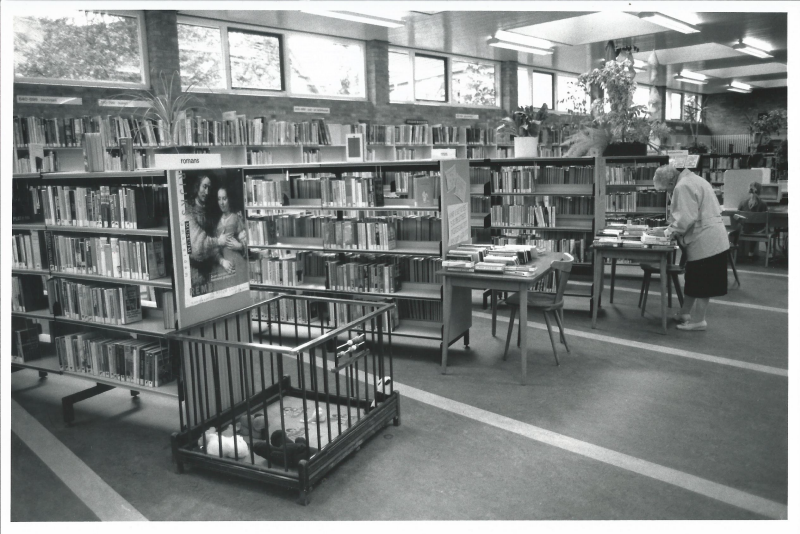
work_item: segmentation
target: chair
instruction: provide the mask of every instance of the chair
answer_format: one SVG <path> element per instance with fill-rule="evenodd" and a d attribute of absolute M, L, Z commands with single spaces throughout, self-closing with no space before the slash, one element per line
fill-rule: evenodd
<path fill-rule="evenodd" d="M 730 216 L 731 225 L 726 227 L 727 229 L 729 240 L 728 259 L 738 287 L 741 287 L 740 281 L 738 277 L 738 273 L 736 269 L 736 264 L 738 253 L 738 243 L 741 230 L 741 224 L 742 216 L 734 214 Z"/>
<path fill-rule="evenodd" d="M 528 306 L 542 312 L 547 326 L 556 363 L 559 366 L 556 345 L 552 331 L 552 324 L 548 313 L 552 313 L 560 332 L 560 340 L 566 348 L 567 352 L 570 352 L 564 333 L 563 322 L 563 297 L 574 261 L 573 257 L 569 254 L 563 252 L 563 259 L 551 262 L 551 267 L 556 273 L 557 288 L 555 293 L 528 292 Z M 507 359 L 508 350 L 519 303 L 519 293 L 515 293 L 506 299 L 506 303 L 512 307 L 503 359 Z M 520 330 L 518 328 L 518 346 Z"/>
<path fill-rule="evenodd" d="M 667 265 L 667 285 L 668 305 L 672 308 L 672 287 L 673 285 L 680 305 L 683 306 L 684 297 L 680 285 L 679 275 L 685 274 L 685 269 L 686 257 L 685 250 L 681 247 L 681 258 L 679 264 L 673 264 Z M 653 273 L 660 273 L 660 264 L 641 263 L 640 266 L 644 273 L 644 275 L 638 304 L 641 308 L 641 315 L 644 315 L 645 312 L 651 278 Z"/>
<path fill-rule="evenodd" d="M 742 226 L 738 238 L 739 241 L 748 242 L 762 242 L 766 244 L 765 268 L 769 265 L 772 240 L 773 236 L 769 233 L 769 212 L 744 212 L 738 211 L 733 214 L 744 218 L 745 222 Z"/>

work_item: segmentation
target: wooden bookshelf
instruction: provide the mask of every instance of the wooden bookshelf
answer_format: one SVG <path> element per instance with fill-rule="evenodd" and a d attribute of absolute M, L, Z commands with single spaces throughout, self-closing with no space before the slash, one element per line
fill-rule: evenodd
<path fill-rule="evenodd" d="M 403 282 L 400 290 L 392 293 L 361 292 L 355 291 L 328 289 L 325 287 L 324 280 L 307 281 L 293 286 L 266 284 L 251 282 L 250 289 L 269 291 L 285 291 L 289 290 L 300 291 L 309 291 L 342 295 L 342 294 L 372 297 L 397 298 L 417 300 L 424 300 L 439 301 L 441 297 L 442 284 L 430 284 Z"/>
<path fill-rule="evenodd" d="M 89 274 L 73 273 L 57 271 L 51 271 L 50 274 L 55 277 L 102 282 L 120 285 L 140 285 L 157 287 L 167 289 L 172 288 L 172 281 L 171 277 L 164 277 L 147 280 L 128 278 L 120 278 L 96 275 Z"/>
<path fill-rule="evenodd" d="M 12 275 L 49 275 L 51 274 L 49 270 L 39 269 L 32 269 L 12 268 Z"/>
<path fill-rule="evenodd" d="M 148 228 L 133 229 L 129 228 L 112 228 L 96 227 L 53 225 L 46 225 L 43 229 L 61 233 L 85 233 L 109 235 L 134 236 L 155 237 L 169 237 L 169 231 L 167 227 L 163 226 Z"/>
<path fill-rule="evenodd" d="M 12 231 L 42 231 L 46 229 L 45 223 L 12 223 Z"/>

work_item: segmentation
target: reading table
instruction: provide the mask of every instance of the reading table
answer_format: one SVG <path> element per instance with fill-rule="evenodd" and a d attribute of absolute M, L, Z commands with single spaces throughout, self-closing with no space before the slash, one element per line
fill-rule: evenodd
<path fill-rule="evenodd" d="M 527 356 L 527 326 L 527 306 L 528 300 L 527 295 L 529 288 L 551 271 L 551 263 L 564 257 L 562 253 L 554 253 L 550 252 L 539 255 L 526 265 L 538 267 L 535 273 L 532 277 L 526 277 L 514 275 L 451 271 L 443 270 L 436 273 L 442 275 L 444 280 L 443 336 L 444 340 L 450 339 L 450 318 L 453 308 L 453 302 L 468 302 L 471 308 L 471 293 L 472 289 L 490 290 L 520 293 L 520 337 L 522 384 L 526 384 Z M 447 366 L 448 344 L 443 341 L 441 369 L 442 374 L 446 374 Z"/>

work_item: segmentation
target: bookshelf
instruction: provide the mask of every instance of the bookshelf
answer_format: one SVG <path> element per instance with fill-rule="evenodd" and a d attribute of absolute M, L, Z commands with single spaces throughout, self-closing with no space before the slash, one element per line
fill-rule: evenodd
<path fill-rule="evenodd" d="M 135 172 L 106 172 L 102 173 L 70 172 L 14 175 L 14 212 L 12 231 L 15 237 L 15 257 L 28 267 L 15 263 L 11 275 L 21 278 L 20 288 L 35 282 L 42 295 L 34 300 L 34 309 L 12 310 L 12 320 L 18 329 L 32 326 L 22 319 L 31 320 L 38 325 L 38 347 L 29 359 L 20 358 L 19 352 L 11 361 L 12 370 L 28 369 L 38 371 L 42 377 L 51 374 L 68 375 L 97 384 L 94 388 L 63 398 L 65 422 L 72 423 L 75 403 L 113 388 L 129 389 L 135 398 L 142 391 L 177 399 L 177 379 L 157 387 L 145 384 L 144 368 L 134 367 L 139 370 L 139 380 L 105 377 L 97 366 L 98 354 L 75 355 L 73 362 L 91 362 L 78 370 L 60 365 L 56 347 L 59 339 L 75 334 L 90 333 L 101 339 L 133 345 L 139 340 L 145 340 L 152 351 L 172 351 L 171 343 L 166 337 L 175 325 L 165 326 L 165 308 L 173 302 L 155 291 L 174 290 L 173 275 L 170 263 L 170 240 L 167 177 L 165 171 L 146 170 Z M 67 316 L 65 308 L 79 302 L 77 298 L 70 303 L 64 299 L 63 281 L 107 289 L 135 287 L 139 299 L 144 301 L 140 320 L 119 324 L 99 322 L 93 315 Z M 88 200 L 102 186 L 117 188 L 151 187 L 154 200 L 158 187 L 161 201 L 152 203 L 148 209 L 152 217 L 139 219 L 142 228 L 101 227 L 101 210 L 91 211 Z M 69 263 L 82 257 L 87 267 L 79 261 L 66 271 L 66 249 L 55 249 L 59 237 L 74 239 L 77 244 L 103 239 L 145 243 L 128 264 L 132 278 L 105 276 L 90 271 L 89 254 L 72 256 Z M 149 242 L 160 241 L 164 251 L 160 267 L 164 274 L 158 277 L 158 269 L 151 271 L 157 264 L 142 256 Z M 68 203 L 69 219 L 54 215 L 54 203 L 61 198 Z M 128 212 L 120 218 L 133 217 L 133 203 L 127 199 Z M 147 264 L 141 275 L 150 279 L 135 278 L 133 273 Z M 145 352 L 138 353 L 144 362 Z M 168 356 L 164 362 L 173 362 Z M 99 256 L 92 256 L 99 263 Z M 168 315 L 174 317 L 174 309 Z"/>
<path fill-rule="evenodd" d="M 467 162 L 462 160 L 441 161 L 404 161 L 278 165 L 243 168 L 243 178 L 245 191 L 251 280 L 251 289 L 379 300 L 392 299 L 398 303 L 399 316 L 392 331 L 392 336 L 442 340 L 442 282 L 434 275 L 449 247 L 445 238 L 448 226 L 446 206 L 459 200 L 446 190 L 446 173 L 459 172 L 465 182 L 468 174 Z M 372 232 L 367 223 L 392 225 L 392 232 L 406 231 L 417 239 L 394 239 L 392 248 L 364 248 L 359 238 L 360 232 Z M 255 198 L 264 180 L 283 192 L 280 205 L 267 205 Z M 384 197 L 373 202 L 371 197 L 359 202 L 355 189 L 370 187 Z M 351 228 L 354 236 L 335 240 L 337 225 Z M 274 224 L 276 228 L 268 244 L 262 244 L 262 234 Z M 297 198 L 302 188 L 313 188 L 313 194 L 301 193 L 312 198 Z M 286 261 L 288 266 L 276 277 L 276 264 Z M 296 235 L 295 228 L 319 235 L 309 237 Z M 465 334 L 461 330 L 449 343 Z M 428 193 L 436 200 L 422 200 Z M 386 290 L 393 284 L 396 290 Z M 296 273 L 303 270 L 302 278 Z"/>

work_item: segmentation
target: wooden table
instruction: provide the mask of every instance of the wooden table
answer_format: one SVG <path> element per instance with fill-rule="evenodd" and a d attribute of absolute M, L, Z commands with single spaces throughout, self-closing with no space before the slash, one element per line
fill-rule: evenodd
<path fill-rule="evenodd" d="M 646 263 L 658 263 L 660 276 L 662 326 L 664 335 L 667 331 L 667 268 L 668 262 L 676 247 L 643 248 L 602 246 L 593 245 L 594 253 L 594 273 L 592 297 L 592 328 L 596 328 L 597 313 L 603 288 L 604 268 L 604 258 L 619 259 L 629 259 L 635 262 Z"/>
<path fill-rule="evenodd" d="M 451 326 L 449 318 L 453 309 L 453 302 L 463 305 L 466 299 L 471 310 L 471 291 L 474 289 L 503 291 L 520 293 L 520 337 L 522 384 L 526 384 L 527 358 L 527 296 L 529 288 L 550 272 L 551 261 L 563 259 L 564 255 L 560 253 L 546 253 L 538 256 L 528 264 L 537 266 L 537 271 L 534 277 L 524 277 L 509 275 L 477 273 L 448 271 L 444 270 L 437 273 L 444 277 L 443 340 L 449 339 Z M 441 374 L 446 374 L 447 368 L 448 343 L 442 342 Z"/>

